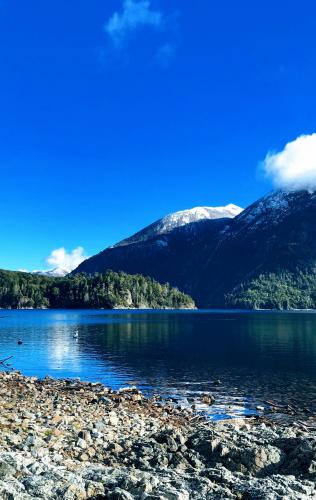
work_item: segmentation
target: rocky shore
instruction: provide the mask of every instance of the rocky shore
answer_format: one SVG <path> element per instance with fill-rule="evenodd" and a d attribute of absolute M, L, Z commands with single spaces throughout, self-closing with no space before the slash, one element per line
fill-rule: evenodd
<path fill-rule="evenodd" d="M 128 388 L 115 392 L 101 385 L 77 381 L 29 378 L 15 372 L 1 372 L 0 378 L 0 499 L 7 500 L 52 499 L 79 500 L 128 499 L 169 500 L 210 499 L 316 499 L 316 431 L 290 426 L 282 426 L 264 419 L 235 421 L 230 423 L 214 424 L 193 413 L 160 401 L 159 396 L 147 399 L 135 388 Z"/>

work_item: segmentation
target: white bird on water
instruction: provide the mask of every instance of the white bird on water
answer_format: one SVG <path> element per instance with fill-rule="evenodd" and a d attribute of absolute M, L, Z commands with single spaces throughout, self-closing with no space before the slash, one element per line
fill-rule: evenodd
<path fill-rule="evenodd" d="M 79 337 L 79 333 L 78 330 L 76 330 L 73 335 L 73 338 L 78 338 Z"/>

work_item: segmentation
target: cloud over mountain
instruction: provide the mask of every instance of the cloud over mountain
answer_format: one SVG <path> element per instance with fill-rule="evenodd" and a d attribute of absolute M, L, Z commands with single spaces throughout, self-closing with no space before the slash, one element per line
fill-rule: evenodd
<path fill-rule="evenodd" d="M 49 256 L 46 260 L 47 264 L 56 268 L 64 269 L 70 272 L 74 269 L 80 264 L 87 258 L 88 258 L 85 254 L 84 249 L 79 246 L 68 253 L 64 247 L 53 250 Z"/>
<path fill-rule="evenodd" d="M 264 168 L 267 176 L 271 178 L 276 187 L 296 190 L 303 189 L 313 190 L 316 189 L 316 133 L 300 136 L 296 139 L 286 144 L 282 151 L 274 153 L 269 152 L 264 161 Z"/>

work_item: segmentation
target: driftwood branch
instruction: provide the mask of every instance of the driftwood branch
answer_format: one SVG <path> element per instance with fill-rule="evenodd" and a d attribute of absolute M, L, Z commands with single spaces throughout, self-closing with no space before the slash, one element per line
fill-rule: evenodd
<path fill-rule="evenodd" d="M 5 366 L 9 366 L 11 365 L 7 364 L 7 360 L 8 361 L 14 357 L 12 356 L 10 356 L 2 360 L 0 360 L 0 365 Z"/>

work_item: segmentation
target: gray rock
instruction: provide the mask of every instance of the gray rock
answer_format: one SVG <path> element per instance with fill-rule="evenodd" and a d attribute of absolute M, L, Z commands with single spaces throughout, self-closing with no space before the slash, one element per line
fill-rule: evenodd
<path fill-rule="evenodd" d="M 94 423 L 94 427 L 96 430 L 97 431 L 103 432 L 105 431 L 107 426 L 106 425 L 105 423 L 101 421 L 98 421 Z"/>
<path fill-rule="evenodd" d="M 22 484 L 23 484 L 28 494 L 36 498 L 42 498 L 46 499 L 49 498 L 53 498 L 53 491 L 55 484 L 52 479 L 48 479 L 44 476 L 31 476 L 24 479 Z"/>
<path fill-rule="evenodd" d="M 45 442 L 38 436 L 34 435 L 29 435 L 25 442 L 25 446 L 26 446 L 29 448 L 33 447 L 35 448 L 39 448 L 45 446 Z"/>
<path fill-rule="evenodd" d="M 279 449 L 272 446 L 268 445 L 248 449 L 238 454 L 240 459 L 240 463 L 244 465 L 248 471 L 253 474 L 260 475 L 274 474 L 278 471 L 285 460 L 285 454 Z"/>
<path fill-rule="evenodd" d="M 85 450 L 88 446 L 86 441 L 84 439 L 80 438 L 79 438 L 76 444 L 78 447 Z"/>
<path fill-rule="evenodd" d="M 26 491 L 24 487 L 21 483 L 16 480 L 4 481 L 0 481 L 0 496 L 1 500 L 30 500 L 35 497 L 31 497 Z"/>
<path fill-rule="evenodd" d="M 2 480 L 8 476 L 13 476 L 16 472 L 17 465 L 14 459 L 8 455 L 3 457 L 3 454 L 1 458 L 0 456 L 0 480 Z"/>
<path fill-rule="evenodd" d="M 134 500 L 134 497 L 128 492 L 118 487 L 114 489 L 114 491 L 108 493 L 107 498 L 110 500 Z"/>

